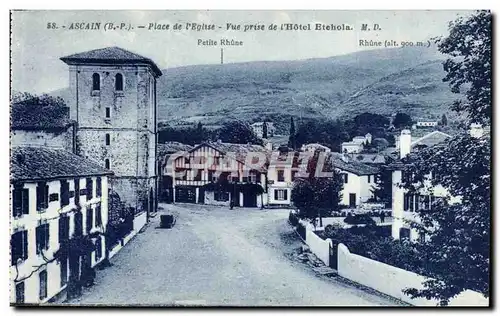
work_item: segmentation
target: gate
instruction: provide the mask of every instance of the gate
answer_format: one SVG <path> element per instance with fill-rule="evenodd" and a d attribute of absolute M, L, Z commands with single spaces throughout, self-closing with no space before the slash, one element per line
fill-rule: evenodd
<path fill-rule="evenodd" d="M 337 270 L 337 269 L 338 261 L 337 263 L 338 257 L 337 250 L 337 246 L 332 247 L 331 243 L 329 246 L 329 267 L 333 269 Z"/>

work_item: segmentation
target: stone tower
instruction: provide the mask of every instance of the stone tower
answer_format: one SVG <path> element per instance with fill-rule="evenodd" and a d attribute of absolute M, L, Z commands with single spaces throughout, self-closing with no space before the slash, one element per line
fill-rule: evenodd
<path fill-rule="evenodd" d="M 155 166 L 157 135 L 156 79 L 163 74 L 152 60 L 117 47 L 110 47 L 76 54 L 60 58 L 69 66 L 69 82 L 70 96 L 69 100 L 70 118 L 77 122 L 77 153 L 84 157 L 94 160 L 114 172 L 110 187 L 120 195 L 122 201 L 135 209 L 136 214 L 155 210 L 157 205 L 157 179 L 158 171 Z"/>

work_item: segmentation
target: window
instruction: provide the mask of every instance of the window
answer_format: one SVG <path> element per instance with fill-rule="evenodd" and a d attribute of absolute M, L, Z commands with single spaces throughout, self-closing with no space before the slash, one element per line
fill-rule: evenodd
<path fill-rule="evenodd" d="M 49 195 L 49 202 L 51 202 L 58 201 L 59 199 L 59 194 L 57 193 L 53 193 Z"/>
<path fill-rule="evenodd" d="M 425 243 L 426 237 L 425 233 L 421 232 L 419 234 L 418 241 L 419 239 L 419 243 Z"/>
<path fill-rule="evenodd" d="M 77 206 L 79 204 L 80 190 L 80 188 L 79 183 L 80 185 L 79 179 L 75 179 L 74 182 L 74 192 L 75 198 L 74 202 Z"/>
<path fill-rule="evenodd" d="M 216 178 L 214 176 L 214 171 L 212 170 L 208 170 L 208 181 L 212 181 L 212 182 L 216 181 Z"/>
<path fill-rule="evenodd" d="M 249 177 L 245 176 L 242 177 L 242 182 L 246 182 L 244 183 L 248 182 Z"/>
<path fill-rule="evenodd" d="M 123 91 L 123 75 L 119 73 L 115 75 L 115 90 L 118 91 Z"/>
<path fill-rule="evenodd" d="M 100 75 L 96 73 L 95 72 L 92 76 L 92 90 L 95 91 L 99 91 L 100 89 Z"/>
<path fill-rule="evenodd" d="M 15 217 L 19 217 L 23 215 L 24 214 L 29 214 L 29 191 L 28 189 L 24 189 L 22 185 L 21 185 L 14 187 L 13 194 L 13 216 Z"/>
<path fill-rule="evenodd" d="M 93 198 L 93 182 L 91 178 L 86 178 L 86 190 L 87 200 L 89 200 Z"/>
<path fill-rule="evenodd" d="M 105 143 L 108 147 L 110 144 L 110 134 L 106 133 L 108 134 L 105 134 Z"/>
<path fill-rule="evenodd" d="M 110 159 L 105 159 L 105 167 L 106 169 L 110 169 Z"/>
<path fill-rule="evenodd" d="M 280 182 L 284 182 L 285 180 L 284 174 L 284 170 L 277 170 L 277 181 Z"/>
<path fill-rule="evenodd" d="M 47 250 L 49 247 L 50 234 L 49 229 L 49 225 L 48 223 L 40 225 L 36 229 L 36 248 L 37 254 L 41 254 L 43 250 Z"/>
<path fill-rule="evenodd" d="M 283 201 L 287 200 L 287 190 L 283 190 L 279 189 L 281 190 L 275 190 L 274 192 L 274 196 L 275 200 L 279 201 Z"/>
<path fill-rule="evenodd" d="M 370 183 L 371 183 L 371 175 L 366 176 L 368 177 L 368 178 L 367 182 Z"/>
<path fill-rule="evenodd" d="M 249 175 L 250 181 L 252 183 L 257 183 L 257 174 L 255 172 L 251 172 Z"/>
<path fill-rule="evenodd" d="M 102 256 L 102 244 L 101 237 L 99 236 L 96 241 L 95 248 L 96 246 L 95 253 L 96 260 L 99 260 Z"/>
<path fill-rule="evenodd" d="M 63 216 L 59 217 L 59 240 L 60 242 L 67 241 L 69 238 L 69 217 L 67 216 Z"/>
<path fill-rule="evenodd" d="M 406 228 L 400 228 L 400 239 L 410 239 L 410 229 Z"/>
<path fill-rule="evenodd" d="M 16 303 L 20 304 L 24 303 L 25 299 L 25 286 L 24 282 L 20 282 L 16 284 Z"/>
<path fill-rule="evenodd" d="M 65 258 L 61 258 L 60 262 L 60 266 L 61 274 L 60 272 L 61 277 L 61 281 L 60 286 L 61 288 L 65 286 L 67 284 L 68 278 L 68 259 L 66 256 Z"/>
<path fill-rule="evenodd" d="M 185 157 L 184 163 L 186 164 L 186 165 L 190 163 L 190 158 L 189 157 Z"/>
<path fill-rule="evenodd" d="M 79 211 L 75 213 L 74 220 L 74 235 L 77 236 L 81 236 L 83 233 L 83 216 L 81 212 L 82 211 Z"/>
<path fill-rule="evenodd" d="M 69 205 L 70 194 L 69 193 L 69 182 L 65 180 L 62 180 L 61 183 L 61 206 L 64 206 Z"/>
<path fill-rule="evenodd" d="M 39 273 L 39 285 L 40 283 L 39 292 L 39 296 L 40 300 L 44 300 L 47 296 L 47 272 L 48 271 L 44 270 Z"/>
<path fill-rule="evenodd" d="M 97 177 L 96 180 L 96 194 L 99 198 L 102 194 L 102 181 L 101 177 Z"/>
<path fill-rule="evenodd" d="M 111 111 L 110 107 L 106 107 L 105 110 L 105 115 L 107 116 L 104 116 L 108 119 L 111 117 L 110 112 L 111 114 L 110 110 Z"/>
<path fill-rule="evenodd" d="M 291 174 L 292 180 L 293 182 L 297 177 L 297 175 L 298 171 L 294 170 L 294 172 L 293 170 Z"/>
<path fill-rule="evenodd" d="M 96 225 L 97 227 L 101 227 L 102 225 L 102 218 L 101 209 L 101 205 L 97 205 L 96 208 Z"/>
<path fill-rule="evenodd" d="M 11 264 L 14 265 L 17 263 L 19 259 L 24 260 L 28 259 L 28 234 L 27 230 L 25 230 L 14 233 L 11 238 Z"/>
<path fill-rule="evenodd" d="M 343 177 L 344 183 L 348 183 L 348 174 L 347 173 L 343 173 L 342 175 Z"/>
<path fill-rule="evenodd" d="M 217 157 L 213 157 L 214 159 L 214 166 L 219 166 L 220 164 L 220 158 L 218 155 Z"/>
<path fill-rule="evenodd" d="M 86 214 L 86 230 L 87 234 L 89 234 L 93 226 L 93 210 L 91 207 L 87 207 Z"/>
<path fill-rule="evenodd" d="M 37 202 L 37 209 L 39 212 L 45 210 L 48 206 L 48 201 L 49 197 L 48 195 L 49 190 L 48 185 L 44 182 L 39 182 L 36 189 L 36 194 L 37 194 L 36 198 Z"/>

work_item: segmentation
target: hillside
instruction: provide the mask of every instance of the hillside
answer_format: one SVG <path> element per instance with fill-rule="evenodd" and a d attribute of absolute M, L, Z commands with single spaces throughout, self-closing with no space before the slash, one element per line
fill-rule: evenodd
<path fill-rule="evenodd" d="M 199 65 L 165 69 L 157 85 L 158 91 L 159 121 L 174 125 L 192 124 L 201 120 L 206 127 L 221 125 L 224 121 L 236 119 L 252 122 L 266 119 L 275 122 L 279 132 L 286 133 L 290 116 L 301 118 L 346 118 L 366 111 L 390 115 L 398 111 L 404 111 L 414 117 L 439 115 L 447 111 L 449 105 L 455 97 L 441 80 L 445 75 L 441 63 L 444 57 L 432 48 L 398 48 L 365 51 L 336 57 L 291 61 L 254 62 L 219 65 Z M 60 91 L 57 95 L 65 97 L 65 91 Z"/>

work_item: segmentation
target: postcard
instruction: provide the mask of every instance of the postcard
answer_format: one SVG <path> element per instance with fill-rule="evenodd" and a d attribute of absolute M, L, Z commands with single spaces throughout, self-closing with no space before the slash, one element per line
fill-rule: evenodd
<path fill-rule="evenodd" d="M 439 306 L 490 307 L 491 243 L 491 66 L 492 20 L 491 11 L 88 11 L 11 10 L 10 191 L 10 304 L 16 306 L 292 307 Z"/>

